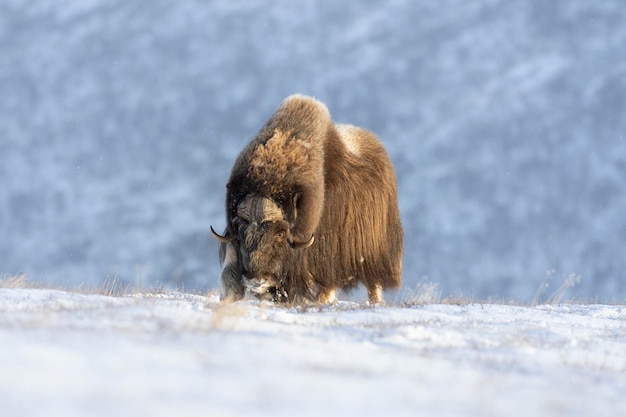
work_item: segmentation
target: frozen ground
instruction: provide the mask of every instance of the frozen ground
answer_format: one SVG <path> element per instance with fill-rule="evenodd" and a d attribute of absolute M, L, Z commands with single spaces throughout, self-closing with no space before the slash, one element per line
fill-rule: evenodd
<path fill-rule="evenodd" d="M 286 309 L 248 301 L 220 307 L 215 295 L 202 296 L 179 293 L 109 296 L 42 289 L 0 289 L 0 415 L 5 416 L 258 416 L 387 415 L 430 416 L 619 416 L 626 410 L 626 307 L 605 305 L 542 305 L 533 307 L 483 304 L 433 304 L 371 308 L 348 301 L 328 308 Z"/>

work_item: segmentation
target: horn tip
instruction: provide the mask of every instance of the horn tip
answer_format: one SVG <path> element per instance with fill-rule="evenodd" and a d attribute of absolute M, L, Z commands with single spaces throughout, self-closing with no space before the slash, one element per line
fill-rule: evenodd
<path fill-rule="evenodd" d="M 210 227 L 213 237 L 219 241 L 223 243 L 231 243 L 235 240 L 235 236 L 223 236 L 217 233 L 212 226 L 211 224 Z"/>

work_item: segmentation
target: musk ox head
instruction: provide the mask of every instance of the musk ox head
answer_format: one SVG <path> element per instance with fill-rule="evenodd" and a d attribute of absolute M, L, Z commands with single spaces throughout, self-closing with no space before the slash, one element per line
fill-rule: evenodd
<path fill-rule="evenodd" d="M 314 240 L 313 236 L 307 241 L 302 242 L 295 240 L 291 232 L 292 226 L 287 220 L 285 214 L 279 205 L 270 198 L 257 195 L 248 195 L 237 207 L 236 215 L 232 220 L 232 235 L 220 236 L 212 229 L 213 235 L 223 243 L 232 244 L 237 254 L 242 281 L 244 287 L 248 293 L 261 300 L 276 301 L 285 301 L 288 297 L 284 286 L 289 273 L 289 267 L 292 263 L 297 251 L 312 245 Z"/>

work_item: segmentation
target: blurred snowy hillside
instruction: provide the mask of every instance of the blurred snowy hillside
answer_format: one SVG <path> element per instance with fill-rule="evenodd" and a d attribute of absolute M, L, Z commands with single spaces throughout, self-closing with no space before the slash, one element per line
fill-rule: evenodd
<path fill-rule="evenodd" d="M 0 6 L 0 274 L 26 273 L 31 280 L 67 285 L 96 284 L 112 276 L 131 284 L 204 289 L 215 287 L 219 271 L 216 242 L 210 238 L 209 223 L 222 229 L 224 186 L 236 154 L 258 130 L 284 97 L 297 91 L 324 100 L 336 121 L 356 124 L 374 131 L 385 143 L 396 166 L 406 235 L 404 287 L 411 288 L 425 276 L 439 284 L 442 293 L 530 300 L 549 270 L 554 270 L 553 285 L 572 272 L 583 279 L 570 295 L 602 301 L 624 301 L 626 296 L 626 11 L 622 0 L 547 2 L 542 0 L 426 1 L 303 1 L 29 0 L 6 0 Z"/>

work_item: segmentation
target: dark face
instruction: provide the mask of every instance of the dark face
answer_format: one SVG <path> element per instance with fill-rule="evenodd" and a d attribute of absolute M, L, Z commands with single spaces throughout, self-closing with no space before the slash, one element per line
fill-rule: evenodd
<path fill-rule="evenodd" d="M 241 218 L 236 218 L 233 222 L 237 232 L 239 244 L 239 258 L 241 263 L 243 283 L 247 290 L 259 299 L 264 300 L 280 301 L 287 297 L 281 289 L 281 285 L 287 273 L 287 268 L 290 263 L 294 250 L 289 243 L 290 234 L 288 222 L 281 220 L 254 222 L 249 222 Z"/>

